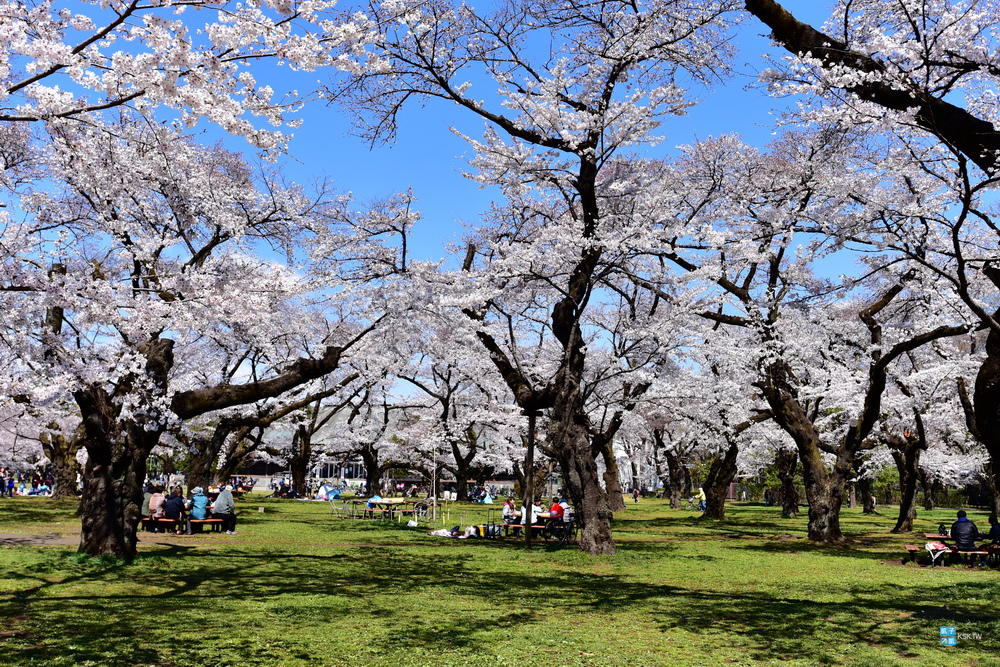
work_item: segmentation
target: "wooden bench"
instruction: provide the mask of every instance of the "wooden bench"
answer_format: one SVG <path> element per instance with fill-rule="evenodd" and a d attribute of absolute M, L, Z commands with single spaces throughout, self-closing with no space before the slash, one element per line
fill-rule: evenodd
<path fill-rule="evenodd" d="M 500 525 L 502 525 L 504 533 L 504 537 L 509 535 L 509 529 L 513 528 L 516 529 L 523 529 L 525 526 L 519 523 L 514 524 L 504 523 Z M 546 527 L 544 524 L 536 524 L 531 526 L 535 533 L 536 534 Z"/>
<path fill-rule="evenodd" d="M 162 528 L 164 532 L 177 532 L 178 526 L 183 533 L 187 533 L 187 519 L 181 519 L 161 518 L 155 519 L 148 517 L 142 517 L 142 528 L 154 532 L 158 532 Z M 198 526 L 203 530 L 206 526 L 211 528 L 213 532 L 221 532 L 224 520 L 217 518 L 210 518 L 201 520 L 190 519 L 191 527 Z"/>
<path fill-rule="evenodd" d="M 990 557 L 993 552 L 989 550 L 959 551 L 955 545 L 949 545 L 946 549 L 939 552 L 943 564 L 947 564 L 951 561 L 968 561 L 968 566 L 973 568 L 976 564 L 976 555 L 985 559 Z M 925 550 L 925 547 L 917 545 L 904 545 L 904 547 L 909 554 L 911 561 L 915 561 L 915 557 L 918 552 Z M 932 556 L 931 561 L 932 568 L 936 564 L 937 559 Z M 967 559 L 966 556 L 974 557 Z"/>
<path fill-rule="evenodd" d="M 968 560 L 967 565 L 971 568 L 976 566 L 976 559 L 972 558 L 966 559 L 965 556 L 979 556 L 985 559 L 990 555 L 990 550 L 959 551 L 955 546 L 950 546 L 952 557 L 959 556 L 962 561 Z"/>
<path fill-rule="evenodd" d="M 186 533 L 186 528 L 182 519 L 161 518 L 143 517 L 142 520 L 143 528 L 152 532 L 167 532 L 176 532 L 179 524 L 182 531 Z"/>
<path fill-rule="evenodd" d="M 211 532 L 221 532 L 224 523 L 224 519 L 214 518 L 210 518 L 201 520 L 191 519 L 190 522 L 192 529 L 196 526 L 200 526 L 203 533 L 205 527 L 211 528 Z"/>

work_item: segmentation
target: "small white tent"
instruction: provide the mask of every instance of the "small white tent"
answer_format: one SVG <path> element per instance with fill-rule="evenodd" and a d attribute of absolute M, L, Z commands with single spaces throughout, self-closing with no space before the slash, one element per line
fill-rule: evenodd
<path fill-rule="evenodd" d="M 340 491 L 334 487 L 331 483 L 328 482 L 321 485 L 317 493 L 317 499 L 324 500 L 339 499 L 341 495 Z"/>

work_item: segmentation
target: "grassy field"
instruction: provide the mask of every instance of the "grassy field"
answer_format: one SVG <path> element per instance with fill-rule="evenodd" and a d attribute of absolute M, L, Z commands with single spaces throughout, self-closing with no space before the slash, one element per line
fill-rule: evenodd
<path fill-rule="evenodd" d="M 525 547 L 515 540 L 450 540 L 399 525 L 332 518 L 325 504 L 251 497 L 240 502 L 239 535 L 144 536 L 138 561 L 128 564 L 80 558 L 73 547 L 5 547 L 0 550 L 0 662 L 4 665 L 308 666 L 317 667 L 489 666 L 494 667 L 709 665 L 1000 665 L 1000 570 L 902 565 L 903 543 L 924 543 L 923 537 L 889 535 L 894 518 L 845 510 L 841 521 L 854 541 L 842 548 L 822 548 L 805 540 L 805 519 L 782 520 L 778 508 L 733 503 L 726 523 L 701 520 L 652 499 L 633 504 L 614 521 L 618 555 L 593 559 L 571 548 Z M 0 533 L 67 534 L 79 531 L 73 505 L 40 499 L 0 500 Z M 917 528 L 922 532 L 953 520 L 954 512 L 921 513 Z M 483 506 L 456 505 L 447 524 L 475 522 Z M 939 646 L 941 626 L 957 627 L 957 646 Z"/>

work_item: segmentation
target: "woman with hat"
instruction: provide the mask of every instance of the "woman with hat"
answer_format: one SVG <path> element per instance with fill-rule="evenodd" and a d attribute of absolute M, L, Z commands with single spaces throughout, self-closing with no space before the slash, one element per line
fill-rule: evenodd
<path fill-rule="evenodd" d="M 188 503 L 189 511 L 188 534 L 192 533 L 190 519 L 203 520 L 209 518 L 208 509 L 210 499 L 204 492 L 203 487 L 197 486 L 192 490 L 192 498 Z"/>

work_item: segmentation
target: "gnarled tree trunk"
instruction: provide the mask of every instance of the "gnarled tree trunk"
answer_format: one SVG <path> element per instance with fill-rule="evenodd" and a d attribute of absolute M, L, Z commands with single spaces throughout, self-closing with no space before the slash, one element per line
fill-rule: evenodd
<path fill-rule="evenodd" d="M 798 489 L 795 482 L 795 476 L 798 460 L 798 451 L 787 449 L 781 449 L 777 451 L 775 464 L 780 485 L 780 501 L 783 518 L 796 518 L 799 514 L 799 503 L 800 499 Z"/>
<path fill-rule="evenodd" d="M 624 492 L 621 482 L 620 470 L 613 449 L 613 438 L 600 438 L 600 450 L 605 466 L 603 476 L 607 500 L 612 512 L 617 512 L 625 509 Z"/>
<path fill-rule="evenodd" d="M 575 419 L 557 421 L 553 415 L 549 422 L 549 440 L 566 482 L 566 489 L 570 496 L 581 526 L 579 542 L 579 550 L 592 555 L 613 554 L 617 551 L 610 528 L 613 512 L 606 493 L 601 487 L 597 464 L 592 454 L 586 428 Z"/>
<path fill-rule="evenodd" d="M 858 491 L 861 495 L 862 501 L 863 514 L 878 514 L 877 509 L 877 500 L 873 491 L 871 479 L 867 477 L 859 476 L 857 484 Z"/>
<path fill-rule="evenodd" d="M 76 457 L 82 445 L 85 434 L 82 424 L 68 437 L 59 428 L 58 424 L 53 423 L 39 434 L 43 451 L 51 463 L 54 480 L 52 492 L 52 497 L 56 499 L 75 498 L 78 492 L 77 483 L 77 474 L 79 467 Z"/>
<path fill-rule="evenodd" d="M 103 384 L 95 383 L 75 391 L 74 396 L 83 418 L 84 444 L 89 454 L 84 473 L 84 487 L 81 502 L 81 537 L 79 552 L 93 556 L 110 555 L 129 560 L 137 556 L 137 534 L 147 460 L 152 449 L 157 443 L 164 427 L 150 418 L 136 415 L 121 419 L 122 405 L 119 392 L 137 392 L 152 404 L 152 396 L 165 394 L 168 372 L 173 363 L 173 341 L 165 339 L 152 339 L 140 349 L 148 359 L 143 377 L 124 377 L 113 393 L 108 393 Z"/>
<path fill-rule="evenodd" d="M 995 329 L 991 328 L 987 337 L 986 346 L 987 356 L 980 368 L 976 378 L 974 394 L 974 415 L 973 432 L 989 453 L 988 473 L 991 479 L 991 486 L 994 490 L 1000 487 L 1000 335 Z M 1000 289 L 1000 270 L 988 266 L 983 270 Z M 1000 496 L 994 491 L 992 499 L 993 514 L 1000 513 Z M 993 314 L 993 322 L 1000 322 L 1000 309 Z"/>
<path fill-rule="evenodd" d="M 918 469 L 921 452 L 928 446 L 923 436 L 923 429 L 918 427 L 918 436 L 913 436 L 908 433 L 905 437 L 897 436 L 892 437 L 889 442 L 900 479 L 901 497 L 897 521 L 894 527 L 890 532 L 897 533 L 912 531 L 914 521 L 916 517 L 916 496 L 918 481 Z"/>
<path fill-rule="evenodd" d="M 725 502 L 730 484 L 735 477 L 737 470 L 736 464 L 739 451 L 738 445 L 734 440 L 723 454 L 714 458 L 710 466 L 703 486 L 706 496 L 706 509 L 703 516 L 719 520 L 725 520 Z"/>

